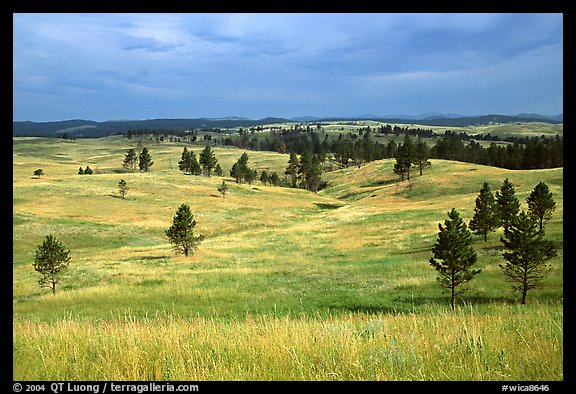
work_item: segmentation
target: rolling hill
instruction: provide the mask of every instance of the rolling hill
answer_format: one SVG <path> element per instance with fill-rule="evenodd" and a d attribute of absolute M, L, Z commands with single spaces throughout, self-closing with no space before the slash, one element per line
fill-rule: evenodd
<path fill-rule="evenodd" d="M 13 136 L 32 136 L 59 137 L 65 133 L 72 137 L 100 137 L 114 135 L 132 130 L 172 130 L 181 131 L 204 128 L 242 128 L 278 123 L 343 121 L 372 120 L 385 123 L 398 124 L 412 124 L 416 122 L 421 125 L 432 126 L 460 127 L 523 122 L 542 122 L 554 124 L 562 123 L 561 115 L 553 119 L 533 114 L 513 116 L 497 115 L 486 115 L 471 117 L 457 117 L 453 115 L 431 114 L 423 114 L 423 118 L 416 117 L 402 118 L 379 117 L 375 115 L 364 115 L 360 117 L 322 117 L 306 116 L 289 119 L 271 117 L 255 120 L 239 117 L 183 119 L 116 120 L 98 122 L 87 120 L 70 120 L 51 122 L 41 122 L 21 121 L 13 122 Z"/>
<path fill-rule="evenodd" d="M 464 367 L 444 365 L 450 379 L 562 379 L 561 346 L 561 307 L 563 292 L 563 169 L 514 171 L 435 159 L 421 177 L 398 183 L 389 159 L 323 174 L 330 186 L 316 194 L 304 190 L 234 183 L 228 176 L 229 194 L 223 199 L 216 189 L 223 179 L 185 175 L 177 169 L 183 143 L 148 144 L 154 163 L 151 173 L 126 173 L 121 164 L 130 142 L 118 136 L 98 139 L 67 140 L 38 138 L 13 138 L 13 298 L 15 379 L 275 379 L 414 379 L 444 379 L 437 368 L 441 359 L 465 363 Z M 558 205 L 546 233 L 559 249 L 545 287 L 530 292 L 528 309 L 514 309 L 517 299 L 500 273 L 502 229 L 489 235 L 488 242 L 475 238 L 481 272 L 460 301 L 463 313 L 457 317 L 447 310 L 448 300 L 436 283 L 435 272 L 428 263 L 439 225 L 454 206 L 468 223 L 472 216 L 475 198 L 484 180 L 496 190 L 506 177 L 513 183 L 524 210 L 527 195 L 540 180 L 548 183 Z M 48 233 L 56 236 L 71 250 L 72 261 L 56 296 L 39 287 L 32 266 L 34 251 Z M 189 204 L 197 222 L 196 231 L 206 236 L 197 253 L 188 258 L 174 254 L 164 234 L 179 204 Z M 250 166 L 283 173 L 289 155 L 249 151 Z M 235 148 L 213 148 L 226 175 L 243 151 Z M 471 341 L 482 341 L 483 347 L 462 348 L 462 357 L 448 357 L 458 340 Z M 51 340 L 40 344 L 45 364 L 38 365 L 39 333 L 49 333 Z M 513 324 L 521 335 L 499 336 L 503 324 Z M 125 179 L 129 188 L 126 199 L 118 197 L 118 180 Z M 77 175 L 78 167 L 88 165 L 97 172 L 92 175 Z M 455 319 L 450 332 L 439 333 L 446 319 Z M 528 337 L 539 346 L 524 347 L 519 337 Z M 41 167 L 46 174 L 37 179 L 31 173 Z M 462 332 L 461 321 L 466 321 L 471 332 Z M 249 344 L 250 352 L 242 352 L 240 343 Z M 428 365 L 418 373 L 417 365 Z M 187 147 L 199 153 L 200 147 Z"/>

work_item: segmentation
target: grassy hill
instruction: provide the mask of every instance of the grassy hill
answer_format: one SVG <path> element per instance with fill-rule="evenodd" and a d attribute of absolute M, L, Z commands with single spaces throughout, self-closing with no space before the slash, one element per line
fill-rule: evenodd
<path fill-rule="evenodd" d="M 34 138 L 13 138 L 13 286 L 15 379 L 432 379 L 562 379 L 562 279 L 563 169 L 517 171 L 439 160 L 410 182 L 397 182 L 389 159 L 324 174 L 331 186 L 317 194 L 295 189 L 239 184 L 225 176 L 230 189 L 225 199 L 215 190 L 222 179 L 184 175 L 177 167 L 184 144 L 146 144 L 154 161 L 151 173 L 125 173 L 121 163 L 130 142 L 120 137 L 70 141 Z M 560 249 L 545 287 L 529 292 L 527 308 L 518 308 L 518 296 L 512 293 L 498 266 L 501 256 L 500 230 L 489 235 L 487 244 L 478 236 L 474 245 L 483 272 L 469 284 L 459 315 L 453 315 L 428 263 L 438 227 L 453 206 L 467 222 L 472 218 L 475 197 L 486 179 L 495 191 L 508 176 L 524 209 L 526 196 L 541 179 L 549 185 L 558 207 L 547 227 L 547 235 Z M 32 266 L 35 249 L 47 234 L 53 234 L 71 250 L 72 261 L 56 296 L 38 286 Z M 174 254 L 164 233 L 180 203 L 189 204 L 197 222 L 196 231 L 207 237 L 196 254 L 188 258 Z M 465 369 L 455 367 L 444 377 L 434 365 L 419 372 L 416 366 L 444 358 L 462 341 Z M 248 151 L 251 166 L 283 173 L 289 155 Z M 528 335 L 542 345 L 536 359 L 518 364 L 519 341 Z M 226 175 L 243 151 L 235 148 L 214 148 Z M 519 324 L 519 331 L 506 338 L 496 335 L 503 326 Z M 444 321 L 455 321 L 441 344 L 438 337 Z M 125 199 L 120 198 L 117 185 L 123 178 L 130 189 Z M 98 173 L 78 176 L 78 168 L 88 165 Z M 104 367 L 108 360 L 125 359 L 114 369 Z M 47 333 L 52 340 L 38 348 L 42 334 Z M 31 174 L 38 167 L 46 174 L 38 179 Z M 129 330 L 133 339 L 121 340 L 123 330 Z M 84 355 L 71 363 L 71 353 Z M 36 362 L 40 353 L 44 361 L 40 367 Z M 538 321 L 550 321 L 549 325 L 539 326 Z M 202 149 L 188 146 L 197 154 Z M 239 349 L 248 342 L 251 349 Z"/>

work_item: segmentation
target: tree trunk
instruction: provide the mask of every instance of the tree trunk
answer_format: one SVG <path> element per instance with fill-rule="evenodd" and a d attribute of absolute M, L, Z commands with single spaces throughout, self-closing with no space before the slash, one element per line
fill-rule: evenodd
<path fill-rule="evenodd" d="M 522 295 L 521 305 L 525 305 L 526 301 L 526 298 L 528 289 L 526 283 L 526 273 L 525 276 L 525 282 L 523 286 Z"/>
<path fill-rule="evenodd" d="M 56 293 L 56 284 L 54 281 L 52 284 L 52 290 L 54 296 Z"/>
<path fill-rule="evenodd" d="M 484 235 L 484 241 L 487 242 L 487 232 L 485 232 Z"/>
<path fill-rule="evenodd" d="M 525 269 L 524 274 L 523 280 L 522 297 L 521 304 L 524 305 L 525 305 L 526 298 L 528 289 L 528 283 L 527 272 Z"/>
<path fill-rule="evenodd" d="M 452 285 L 451 304 L 452 310 L 455 311 L 456 307 L 456 298 L 455 287 L 453 283 Z"/>

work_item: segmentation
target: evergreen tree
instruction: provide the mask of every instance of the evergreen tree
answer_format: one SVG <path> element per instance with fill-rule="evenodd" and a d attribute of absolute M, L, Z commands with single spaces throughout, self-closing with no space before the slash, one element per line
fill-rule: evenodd
<path fill-rule="evenodd" d="M 212 171 L 216 166 L 218 159 L 216 159 L 215 155 L 210 146 L 208 144 L 204 149 L 199 156 L 199 162 L 205 175 L 209 177 L 211 176 Z"/>
<path fill-rule="evenodd" d="M 295 152 L 291 152 L 287 167 L 285 173 L 288 176 L 291 183 L 291 187 L 295 188 L 297 183 L 298 175 L 299 162 L 298 157 L 297 157 Z"/>
<path fill-rule="evenodd" d="M 183 253 L 187 257 L 189 253 L 193 253 L 204 238 L 202 235 L 194 236 L 194 227 L 196 226 L 196 222 L 193 217 L 190 208 L 187 204 L 182 204 L 178 209 L 174 217 L 172 226 L 165 232 L 170 241 L 173 245 L 174 250 L 178 253 Z"/>
<path fill-rule="evenodd" d="M 430 158 L 430 150 L 425 142 L 419 137 L 418 137 L 414 153 L 414 164 L 418 167 L 421 177 L 422 175 L 423 168 L 432 165 L 428 159 Z"/>
<path fill-rule="evenodd" d="M 334 155 L 335 160 L 339 162 L 342 168 L 347 168 L 349 163 L 352 158 L 352 154 L 353 146 L 349 140 L 345 140 L 337 146 L 335 150 Z"/>
<path fill-rule="evenodd" d="M 233 164 L 230 171 L 230 176 L 234 178 L 237 184 L 238 183 L 239 183 L 243 175 L 241 171 L 240 166 L 238 162 L 237 162 Z"/>
<path fill-rule="evenodd" d="M 397 153 L 398 147 L 395 141 L 393 140 L 389 140 L 386 146 L 386 156 L 387 158 L 391 158 L 396 157 Z"/>
<path fill-rule="evenodd" d="M 215 172 L 218 177 L 222 177 L 223 175 L 223 171 L 219 163 L 216 164 Z"/>
<path fill-rule="evenodd" d="M 202 170 L 200 165 L 197 159 L 196 155 L 193 151 L 189 151 L 190 161 L 190 173 L 197 176 L 201 175 Z"/>
<path fill-rule="evenodd" d="M 225 195 L 229 188 L 225 181 L 223 180 L 221 184 L 218 186 L 217 190 L 221 193 L 224 199 Z"/>
<path fill-rule="evenodd" d="M 462 293 L 463 289 L 458 290 L 459 287 L 465 284 L 472 279 L 474 275 L 478 274 L 482 270 L 470 268 L 477 262 L 477 254 L 471 246 L 472 240 L 472 235 L 456 210 L 453 208 L 448 214 L 449 219 L 445 220 L 443 227 L 439 222 L 439 229 L 438 238 L 432 250 L 433 256 L 429 262 L 439 273 L 437 280 L 442 287 L 451 290 L 451 305 L 453 310 L 455 310 L 456 304 L 456 296 Z"/>
<path fill-rule="evenodd" d="M 145 146 L 141 152 L 139 158 L 139 165 L 140 171 L 148 172 L 150 168 L 154 163 L 152 160 L 148 150 Z"/>
<path fill-rule="evenodd" d="M 134 148 L 130 148 L 132 149 L 128 149 L 123 162 L 123 167 L 128 169 L 128 168 L 132 170 L 132 172 L 134 172 L 138 163 L 138 156 Z"/>
<path fill-rule="evenodd" d="M 42 169 L 36 169 L 33 173 L 37 178 L 41 178 L 39 177 L 44 174 Z"/>
<path fill-rule="evenodd" d="M 82 167 L 80 167 L 78 171 L 79 176 L 80 175 L 83 175 L 84 173 L 84 171 Z"/>
<path fill-rule="evenodd" d="M 70 251 L 65 248 L 60 241 L 51 235 L 47 235 L 43 243 L 37 247 L 33 265 L 34 269 L 42 275 L 41 279 L 39 281 L 40 287 L 47 287 L 52 289 L 53 295 L 56 295 L 56 286 L 61 280 L 60 272 L 68 267 L 71 259 L 70 256 Z"/>
<path fill-rule="evenodd" d="M 245 151 L 240 157 L 238 161 L 238 162 L 243 170 L 248 168 L 248 164 L 249 158 L 248 154 Z"/>
<path fill-rule="evenodd" d="M 269 176 L 267 171 L 265 170 L 263 170 L 260 177 L 260 181 L 265 185 L 269 182 Z"/>
<path fill-rule="evenodd" d="M 514 187 L 507 177 L 503 183 L 500 190 L 496 192 L 496 198 L 499 211 L 500 221 L 501 219 L 501 225 L 506 229 L 517 215 L 520 209 L 520 204 L 518 200 L 515 195 L 515 191 Z"/>
<path fill-rule="evenodd" d="M 181 157 L 181 160 L 178 162 L 180 171 L 182 171 L 185 173 L 191 173 L 192 171 L 192 159 L 191 154 L 187 149 L 187 147 L 184 147 L 183 150 Z"/>
<path fill-rule="evenodd" d="M 126 180 L 121 179 L 119 182 L 118 187 L 119 185 L 119 191 L 123 199 L 124 199 L 128 189 L 127 185 L 125 181 Z"/>
<path fill-rule="evenodd" d="M 319 186 L 321 182 L 322 167 L 320 159 L 317 154 L 312 154 L 311 150 L 307 150 L 301 155 L 298 171 L 299 176 L 300 174 L 301 183 L 302 187 L 313 192 L 317 192 Z"/>
<path fill-rule="evenodd" d="M 553 197 L 553 195 L 550 191 L 546 183 L 540 181 L 526 200 L 528 207 L 528 213 L 538 219 L 539 229 L 542 230 L 543 228 L 544 221 L 550 220 L 556 207 Z"/>
<path fill-rule="evenodd" d="M 251 185 L 254 180 L 257 179 L 258 175 L 257 170 L 248 168 L 246 168 L 246 170 L 244 172 L 244 178 L 246 182 L 248 182 L 249 185 Z"/>
<path fill-rule="evenodd" d="M 414 161 L 414 146 L 410 137 L 407 133 L 405 137 L 404 143 L 398 147 L 397 151 L 396 162 L 393 168 L 394 173 L 400 175 L 402 182 L 406 176 L 409 181 L 410 179 L 410 173 L 413 161 Z"/>
<path fill-rule="evenodd" d="M 500 221 L 498 215 L 498 207 L 495 199 L 487 182 L 484 182 L 478 197 L 476 199 L 473 219 L 470 221 L 469 228 L 474 231 L 475 234 L 484 236 L 484 241 L 487 242 L 487 234 L 500 226 Z"/>
<path fill-rule="evenodd" d="M 230 171 L 230 175 L 236 180 L 236 183 L 240 183 L 245 181 L 251 184 L 257 177 L 257 170 L 248 168 L 249 157 L 245 151 L 240 157 L 236 163 L 234 163 Z"/>
<path fill-rule="evenodd" d="M 538 229 L 537 219 L 529 215 L 522 211 L 519 215 L 512 220 L 508 227 L 504 229 L 504 237 L 501 237 L 501 241 L 508 250 L 503 253 L 503 257 L 507 262 L 500 265 L 504 272 L 507 281 L 509 281 L 513 290 L 522 293 L 522 298 L 521 303 L 525 305 L 527 293 L 529 290 L 540 286 L 543 279 L 550 271 L 551 267 L 545 262 L 557 255 L 552 242 L 543 239 L 544 234 L 543 230 Z"/>
<path fill-rule="evenodd" d="M 278 172 L 273 172 L 271 176 L 270 177 L 270 182 L 273 184 L 271 185 L 278 186 L 280 183 L 280 179 L 277 173 Z"/>
<path fill-rule="evenodd" d="M 93 174 L 93 171 L 88 165 L 84 171 L 84 174 L 88 174 L 89 175 Z"/>

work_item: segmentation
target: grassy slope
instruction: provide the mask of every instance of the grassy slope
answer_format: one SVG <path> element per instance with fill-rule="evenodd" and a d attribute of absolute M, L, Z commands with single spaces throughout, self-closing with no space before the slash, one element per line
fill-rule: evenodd
<path fill-rule="evenodd" d="M 324 175 L 333 186 L 316 195 L 305 191 L 264 186 L 256 181 L 252 186 L 230 183 L 230 194 L 222 199 L 215 189 L 222 179 L 187 176 L 176 170 L 183 145 L 172 144 L 148 145 L 155 162 L 152 173 L 122 173 L 120 164 L 128 145 L 126 140 L 115 138 L 68 141 L 18 138 L 14 140 L 13 207 L 14 218 L 13 271 L 14 316 L 18 331 L 34 333 L 28 324 L 59 321 L 63 318 L 89 322 L 114 321 L 128 313 L 134 320 L 157 314 L 187 319 L 193 317 L 235 319 L 248 313 L 278 316 L 318 315 L 327 316 L 391 311 L 397 313 L 442 310 L 448 301 L 435 282 L 435 271 L 428 265 L 431 247 L 436 238 L 438 222 L 443 222 L 449 209 L 455 206 L 467 222 L 473 216 L 474 200 L 484 179 L 496 190 L 506 176 L 514 184 L 523 209 L 530 190 L 542 179 L 549 185 L 558 205 L 546 233 L 561 249 L 563 205 L 562 186 L 563 170 L 512 171 L 463 163 L 435 161 L 422 177 L 413 177 L 411 190 L 408 182 L 396 183 L 391 160 L 370 163 L 362 167 L 340 170 Z M 492 315 L 496 322 L 501 318 L 494 310 L 518 301 L 505 282 L 497 265 L 501 260 L 500 231 L 489 235 L 488 244 L 477 238 L 476 247 L 483 273 L 471 282 L 464 299 L 475 304 L 478 313 Z M 72 250 L 72 263 L 56 297 L 36 285 L 37 275 L 31 267 L 35 248 L 49 232 Z M 197 231 L 207 236 L 196 255 L 188 259 L 174 255 L 163 233 L 180 203 L 189 203 L 197 219 Z M 544 288 L 529 292 L 528 303 L 557 303 L 562 299 L 562 248 Z M 277 169 L 281 174 L 289 157 L 273 153 L 249 152 L 251 164 L 261 169 Z M 225 174 L 243 151 L 231 148 L 215 149 Z M 125 179 L 130 189 L 125 200 L 118 197 L 118 180 Z M 76 169 L 87 165 L 104 173 L 79 176 Z M 43 168 L 46 175 L 37 180 L 31 175 L 35 168 Z M 199 376 L 218 379 L 228 375 L 216 374 Z M 558 306 L 550 306 L 551 313 L 558 313 Z"/>

